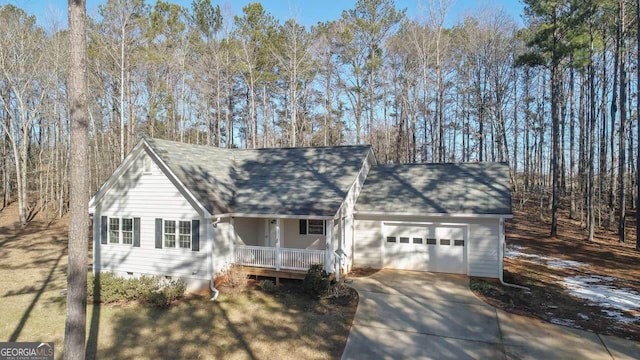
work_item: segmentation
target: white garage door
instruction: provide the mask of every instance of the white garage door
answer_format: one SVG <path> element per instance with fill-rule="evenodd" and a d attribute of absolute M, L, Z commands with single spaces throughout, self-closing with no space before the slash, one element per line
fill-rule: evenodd
<path fill-rule="evenodd" d="M 399 269 L 466 274 L 466 262 L 465 249 L 467 245 L 465 226 L 430 226 L 414 224 L 383 224 L 384 262 L 385 267 Z"/>

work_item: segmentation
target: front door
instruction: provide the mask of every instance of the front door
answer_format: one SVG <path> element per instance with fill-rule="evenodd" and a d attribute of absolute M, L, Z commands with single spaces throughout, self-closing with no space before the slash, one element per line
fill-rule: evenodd
<path fill-rule="evenodd" d="M 267 219 L 267 242 L 266 246 L 270 247 L 274 247 L 276 246 L 277 236 L 277 220 L 275 219 Z"/>

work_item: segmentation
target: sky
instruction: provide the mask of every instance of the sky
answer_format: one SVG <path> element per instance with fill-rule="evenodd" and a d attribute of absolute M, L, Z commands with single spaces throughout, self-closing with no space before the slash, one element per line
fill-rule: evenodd
<path fill-rule="evenodd" d="M 357 0 L 262 0 L 261 2 L 266 11 L 282 22 L 292 17 L 305 26 L 314 25 L 321 21 L 335 20 L 340 17 L 343 10 L 352 9 Z M 454 0 L 446 20 L 446 25 L 451 26 L 466 15 L 475 13 L 483 7 L 501 8 L 511 15 L 518 24 L 522 25 L 523 4 L 519 0 Z M 45 27 L 55 22 L 60 27 L 66 27 L 67 21 L 67 0 L 0 0 L 0 6 L 9 3 L 24 9 L 28 13 L 36 16 L 40 24 Z M 419 17 L 423 13 L 427 0 L 395 0 L 396 7 L 400 9 L 406 8 L 408 17 L 413 18 Z M 243 5 L 257 1 L 224 0 L 220 1 L 212 0 L 213 4 L 218 4 L 223 8 L 229 9 L 233 14 L 241 14 Z M 98 6 L 107 0 L 87 0 L 87 11 L 89 15 L 97 14 Z M 189 8 L 192 0 L 168 0 L 171 2 L 180 4 Z M 151 5 L 154 1 L 145 0 Z"/>

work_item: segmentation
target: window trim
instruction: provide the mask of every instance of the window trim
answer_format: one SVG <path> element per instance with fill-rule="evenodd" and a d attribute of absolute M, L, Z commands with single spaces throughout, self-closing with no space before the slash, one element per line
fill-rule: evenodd
<path fill-rule="evenodd" d="M 304 234 L 300 233 L 300 229 L 299 231 L 299 235 L 310 236 L 322 236 L 326 235 L 326 220 L 316 219 L 310 219 L 306 218 L 308 219 L 299 219 L 300 221 L 304 221 L 305 223 L 305 227 L 306 233 Z M 310 221 L 322 221 L 322 233 L 311 233 L 310 230 Z"/>
<path fill-rule="evenodd" d="M 168 218 L 168 219 L 162 218 L 162 249 L 170 250 L 187 251 L 191 251 L 193 248 L 193 237 L 192 226 L 193 220 L 189 219 L 185 220 L 181 220 Z M 180 247 L 180 223 L 188 223 L 189 235 L 189 247 Z M 174 246 L 167 246 L 165 235 L 166 235 L 166 221 L 171 221 L 175 223 L 175 233 L 168 233 L 174 235 Z"/>
<path fill-rule="evenodd" d="M 176 242 L 177 248 L 182 249 L 192 249 L 192 221 L 188 221 L 184 220 L 185 221 L 178 221 L 177 231 L 177 235 L 178 237 Z M 183 247 L 182 245 L 182 241 L 181 237 L 183 236 L 187 236 L 188 235 L 189 239 L 189 246 L 187 247 Z M 188 234 L 181 234 L 182 225 L 186 223 L 186 229 L 188 230 Z"/>
<path fill-rule="evenodd" d="M 134 239 L 134 219 L 132 218 L 123 218 L 125 217 L 121 218 L 120 229 L 121 233 L 120 234 L 120 239 L 122 240 L 121 244 L 124 245 L 133 245 Z M 124 224 L 125 220 L 129 220 L 131 225 L 130 230 L 125 230 L 124 228 Z M 131 242 L 130 243 L 126 243 L 124 242 L 125 238 L 125 233 L 126 233 L 130 234 L 130 238 Z"/>
<path fill-rule="evenodd" d="M 133 247 L 134 239 L 134 217 L 127 217 L 107 216 L 107 241 L 106 245 L 115 245 L 128 246 Z M 131 233 L 131 243 L 129 244 L 124 243 L 124 234 L 125 232 L 124 228 L 124 220 L 131 220 L 131 231 L 126 231 Z M 118 231 L 117 229 L 118 237 L 118 242 L 112 242 L 112 234 L 111 223 L 111 219 L 118 219 Z"/>
<path fill-rule="evenodd" d="M 163 235 L 162 239 L 163 243 L 163 248 L 170 249 L 174 249 L 178 247 L 176 247 L 177 233 L 177 225 L 178 221 L 177 220 L 169 219 L 163 219 L 162 233 Z M 166 236 L 171 234 L 174 236 L 173 241 L 173 246 L 168 246 L 167 244 L 167 240 Z M 167 230 L 167 222 L 173 222 L 173 233 L 165 231 Z"/>

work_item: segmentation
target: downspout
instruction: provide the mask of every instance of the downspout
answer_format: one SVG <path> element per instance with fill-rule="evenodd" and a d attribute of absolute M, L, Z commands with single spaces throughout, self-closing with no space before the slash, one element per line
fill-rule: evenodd
<path fill-rule="evenodd" d="M 531 290 L 527 287 L 515 284 L 507 283 L 503 280 L 503 267 L 504 249 L 505 243 L 504 222 L 504 218 L 501 217 L 499 221 L 499 239 L 500 237 L 499 244 L 499 279 L 501 284 L 505 286 L 510 287 L 516 288 L 524 290 Z"/>
<path fill-rule="evenodd" d="M 210 299 L 210 301 L 214 301 L 218 298 L 219 294 L 219 290 L 215 288 L 214 280 L 215 276 L 215 273 L 213 265 L 214 264 L 213 243 L 213 237 L 211 237 L 211 244 L 210 249 L 211 263 L 212 267 L 211 268 L 212 274 L 211 272 L 210 288 L 213 293 L 213 295 Z M 216 220 L 211 223 L 212 227 L 212 228 L 216 228 L 218 223 L 222 220 L 219 216 Z"/>

